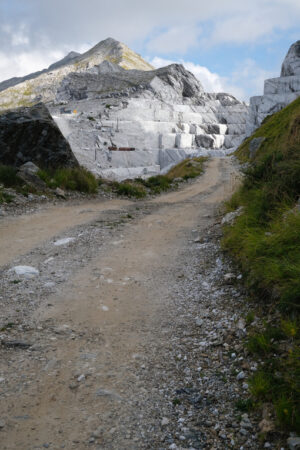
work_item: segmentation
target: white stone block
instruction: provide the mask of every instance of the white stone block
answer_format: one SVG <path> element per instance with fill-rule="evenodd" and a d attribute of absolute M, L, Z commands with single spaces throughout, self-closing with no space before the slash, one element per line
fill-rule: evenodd
<path fill-rule="evenodd" d="M 161 142 L 162 146 L 160 148 L 170 149 L 175 148 L 176 133 L 169 133 L 167 134 L 165 134 L 161 135 Z"/>
<path fill-rule="evenodd" d="M 179 133 L 176 135 L 176 139 L 175 142 L 176 148 L 182 149 L 187 148 L 191 148 L 193 143 L 193 135 L 185 133 Z"/>

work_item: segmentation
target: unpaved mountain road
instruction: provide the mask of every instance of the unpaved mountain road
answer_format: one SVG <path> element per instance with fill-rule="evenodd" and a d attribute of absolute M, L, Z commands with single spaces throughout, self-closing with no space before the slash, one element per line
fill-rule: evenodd
<path fill-rule="evenodd" d="M 235 287 L 223 284 L 224 267 L 218 249 L 219 232 L 214 224 L 221 202 L 231 194 L 236 180 L 236 172 L 229 158 L 209 160 L 204 175 L 178 192 L 167 193 L 150 201 L 131 202 L 119 200 L 108 201 L 102 204 L 81 204 L 75 207 L 55 207 L 30 216 L 5 219 L 0 226 L 1 263 L 2 267 L 0 301 L 1 306 L 0 413 L 0 450 L 61 449 L 162 449 L 241 448 L 259 448 L 252 425 L 246 416 L 243 420 L 249 425 L 240 425 L 233 405 L 246 389 L 236 377 L 236 372 L 251 370 L 236 356 L 242 352 L 238 321 L 245 307 L 242 297 Z M 14 265 L 29 265 L 38 268 L 40 274 L 30 279 L 19 278 L 9 269 Z M 73 237 L 73 242 L 57 247 L 53 242 L 63 237 Z M 232 358 L 228 354 L 229 350 L 237 355 Z"/>

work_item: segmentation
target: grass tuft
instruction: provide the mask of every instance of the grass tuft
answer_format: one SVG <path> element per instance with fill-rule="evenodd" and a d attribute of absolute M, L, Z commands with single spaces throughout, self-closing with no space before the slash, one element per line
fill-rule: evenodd
<path fill-rule="evenodd" d="M 0 165 L 0 184 L 2 184 L 6 187 L 8 188 L 18 186 L 24 183 L 17 175 L 17 169 L 13 167 L 4 165 Z"/>
<path fill-rule="evenodd" d="M 113 188 L 115 192 L 119 195 L 130 197 L 140 198 L 144 198 L 146 195 L 146 191 L 143 186 L 140 185 L 133 182 L 124 182 L 120 183 L 116 182 L 113 183 Z"/>
<path fill-rule="evenodd" d="M 62 168 L 55 171 L 45 170 L 39 170 L 38 175 L 48 186 L 53 189 L 58 187 L 67 190 L 78 191 L 91 194 L 97 192 L 98 186 L 98 181 L 93 174 L 84 168 L 80 167 L 78 168 Z"/>

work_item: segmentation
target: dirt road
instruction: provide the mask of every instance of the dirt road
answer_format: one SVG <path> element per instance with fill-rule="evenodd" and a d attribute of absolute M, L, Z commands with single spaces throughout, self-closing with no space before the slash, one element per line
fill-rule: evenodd
<path fill-rule="evenodd" d="M 182 407 L 166 398 L 183 354 L 173 355 L 177 345 L 176 326 L 183 330 L 189 325 L 181 321 L 186 316 L 194 322 L 195 310 L 186 313 L 190 288 L 197 299 L 196 315 L 201 317 L 204 306 L 199 303 L 199 293 L 195 277 L 187 289 L 186 280 L 196 267 L 192 249 L 206 236 L 215 219 L 220 204 L 232 191 L 236 175 L 230 159 L 214 159 L 209 161 L 204 175 L 178 192 L 168 193 L 150 201 L 132 202 L 115 200 L 100 204 L 89 204 L 70 207 L 51 208 L 35 215 L 4 220 L 0 226 L 1 264 L 9 262 L 9 266 L 2 267 L 1 296 L 3 316 L 2 320 L 0 376 L 0 397 L 1 401 L 0 424 L 0 449 L 86 449 L 201 448 L 213 446 L 213 436 L 188 438 L 183 431 L 172 433 Z M 15 263 L 37 267 L 40 275 L 30 279 L 19 278 L 8 269 Z M 72 237 L 71 243 L 57 247 L 52 244 L 61 237 Z M 175 297 L 181 298 L 181 306 L 176 305 Z"/>

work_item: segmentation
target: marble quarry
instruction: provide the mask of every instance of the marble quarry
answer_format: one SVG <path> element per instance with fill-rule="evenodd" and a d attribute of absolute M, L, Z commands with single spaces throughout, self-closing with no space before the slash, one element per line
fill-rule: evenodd
<path fill-rule="evenodd" d="M 234 151 L 245 137 L 248 106 L 229 94 L 223 93 L 206 93 L 198 79 L 180 64 L 173 64 L 156 70 L 148 63 L 122 43 L 108 38 L 81 55 L 73 52 L 47 69 L 21 78 L 16 78 L 0 83 L 0 111 L 23 106 L 31 106 L 42 101 L 45 104 L 62 133 L 69 143 L 76 158 L 80 163 L 99 176 L 120 180 L 125 178 L 144 177 L 166 172 L 173 165 L 190 156 L 203 155 L 225 155 Z"/>
<path fill-rule="evenodd" d="M 266 80 L 264 84 L 264 95 L 260 96 L 253 96 L 250 100 L 249 116 L 247 120 L 246 131 L 247 136 L 250 136 L 256 128 L 260 126 L 265 117 L 279 111 L 300 96 L 300 41 L 296 41 L 290 48 L 283 63 L 280 77 Z"/>
<path fill-rule="evenodd" d="M 150 71 L 126 70 L 110 62 L 106 61 L 84 73 L 70 73 L 62 82 L 57 92 L 56 103 L 50 107 L 50 112 L 64 135 L 68 140 L 79 162 L 97 175 L 107 178 L 120 180 L 128 178 L 147 177 L 165 172 L 175 164 L 190 156 L 213 154 L 224 155 L 235 150 L 244 138 L 248 107 L 227 93 L 211 94 L 205 93 L 199 81 L 181 65 L 175 64 L 159 69 Z"/>

